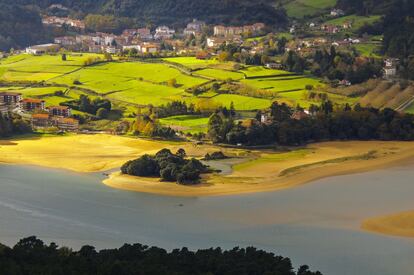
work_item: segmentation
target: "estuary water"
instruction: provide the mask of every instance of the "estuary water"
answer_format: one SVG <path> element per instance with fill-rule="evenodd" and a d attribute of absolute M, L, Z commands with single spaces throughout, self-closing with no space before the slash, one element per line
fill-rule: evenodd
<path fill-rule="evenodd" d="M 378 275 L 414 274 L 414 240 L 380 235 L 364 232 L 359 229 L 362 220 L 369 217 L 408 210 L 414 210 L 414 165 L 373 172 L 329 178 L 295 188 L 276 192 L 250 194 L 246 195 L 193 198 L 168 197 L 111 189 L 101 183 L 102 174 L 79 174 L 65 171 L 28 166 L 18 166 L 0 165 L 0 243 L 12 245 L 21 238 L 34 235 L 47 242 L 51 241 L 77 249 L 84 244 L 94 245 L 97 249 L 118 247 L 125 243 L 140 243 L 159 246 L 168 249 L 185 246 L 192 249 L 220 246 L 224 248 L 254 246 L 291 258 L 296 268 L 301 264 L 309 264 L 312 270 L 319 270 L 325 274 Z"/>

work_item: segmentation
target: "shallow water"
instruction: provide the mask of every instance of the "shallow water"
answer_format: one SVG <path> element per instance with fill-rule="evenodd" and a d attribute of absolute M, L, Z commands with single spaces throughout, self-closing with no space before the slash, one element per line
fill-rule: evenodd
<path fill-rule="evenodd" d="M 131 243 L 136 242 L 164 247 L 168 249 L 185 246 L 195 249 L 216 246 L 227 248 L 252 245 L 290 257 L 295 265 L 306 264 L 326 274 L 377 274 L 413 274 L 414 240 L 373 234 L 360 231 L 359 227 L 362 220 L 367 217 L 413 209 L 414 175 L 413 165 L 399 168 L 354 175 L 334 177 L 284 191 L 246 195 L 199 198 L 183 198 L 159 196 L 111 189 L 101 183 L 102 174 L 78 174 L 65 171 L 23 166 L 8 166 L 0 165 L 0 242 L 11 245 L 22 237 L 35 235 L 44 240 L 77 248 L 84 244 L 91 244 L 99 248 L 117 247 L 126 242 Z"/>

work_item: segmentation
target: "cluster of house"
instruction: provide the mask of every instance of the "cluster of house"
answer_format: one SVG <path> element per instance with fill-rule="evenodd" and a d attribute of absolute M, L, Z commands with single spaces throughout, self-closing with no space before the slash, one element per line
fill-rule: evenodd
<path fill-rule="evenodd" d="M 220 25 L 214 27 L 214 36 L 221 37 L 229 37 L 240 36 L 245 33 L 249 34 L 253 34 L 258 33 L 264 29 L 265 28 L 265 24 L 261 23 L 256 23 L 252 25 L 238 26 L 224 26 Z"/>
<path fill-rule="evenodd" d="M 60 27 L 64 26 L 65 25 L 82 30 L 86 29 L 85 28 L 85 23 L 81 20 L 73 19 L 66 17 L 48 16 L 46 16 L 42 18 L 42 23 L 47 26 Z"/>
<path fill-rule="evenodd" d="M 153 32 L 148 28 L 126 29 L 119 35 L 99 32 L 95 33 L 85 33 L 69 36 L 56 37 L 53 44 L 38 45 L 27 48 L 26 52 L 32 54 L 42 54 L 59 46 L 76 51 L 86 51 L 96 53 L 100 53 L 105 52 L 113 54 L 128 50 L 135 50 L 139 53 L 145 54 L 148 53 L 154 54 L 161 50 L 161 42 L 163 41 L 171 45 L 176 52 L 191 50 L 191 46 L 185 46 L 183 42 L 184 38 L 191 36 L 200 36 L 205 30 L 207 26 L 205 22 L 194 19 L 192 22 L 188 23 L 185 29 L 178 34 L 175 29 L 165 26 L 159 26 Z M 253 35 L 262 31 L 266 26 L 262 23 L 255 23 L 257 24 L 242 26 L 214 26 L 214 36 L 207 39 L 207 46 L 211 48 L 216 47 L 224 43 L 241 41 L 242 35 L 247 33 Z M 79 20 L 53 16 L 43 17 L 43 24 L 51 26 L 63 26 L 64 24 L 84 30 L 86 25 Z"/>
<path fill-rule="evenodd" d="M 72 115 L 71 108 L 64 106 L 53 106 L 45 107 L 45 100 L 30 98 L 23 98 L 21 93 L 13 92 L 0 92 L 0 113 L 6 117 L 11 112 L 31 114 L 31 121 L 33 129 L 55 127 L 64 131 L 76 131 L 79 127 L 79 121 L 71 117 Z"/>

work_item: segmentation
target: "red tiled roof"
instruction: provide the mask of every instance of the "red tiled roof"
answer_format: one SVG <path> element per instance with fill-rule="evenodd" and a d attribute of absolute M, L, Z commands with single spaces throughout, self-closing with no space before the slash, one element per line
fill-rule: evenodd
<path fill-rule="evenodd" d="M 32 117 L 32 119 L 49 119 L 49 115 L 47 114 L 33 114 Z"/>
<path fill-rule="evenodd" d="M 22 99 L 21 102 L 26 103 L 41 103 L 45 101 L 43 100 L 38 99 L 24 98 L 26 99 Z"/>
<path fill-rule="evenodd" d="M 52 109 L 66 110 L 71 109 L 67 106 L 50 106 L 47 108 Z"/>

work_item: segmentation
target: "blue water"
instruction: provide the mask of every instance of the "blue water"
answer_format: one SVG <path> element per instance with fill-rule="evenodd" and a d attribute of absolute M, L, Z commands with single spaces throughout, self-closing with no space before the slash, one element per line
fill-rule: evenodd
<path fill-rule="evenodd" d="M 34 235 L 48 242 L 52 241 L 76 248 L 84 244 L 91 244 L 99 248 L 118 247 L 124 243 L 140 243 L 160 246 L 168 249 L 185 246 L 193 249 L 220 246 L 224 248 L 253 245 L 291 258 L 295 266 L 306 264 L 326 274 L 378 275 L 413 274 L 414 240 L 366 233 L 359 229 L 362 220 L 369 217 L 407 210 L 414 210 L 414 200 L 413 165 L 394 169 L 331 178 L 284 191 L 233 196 L 198 198 L 184 198 L 159 196 L 112 189 L 100 183 L 103 177 L 98 174 L 78 174 L 65 171 L 23 166 L 0 166 L 0 242 L 11 245 L 23 237 Z"/>

